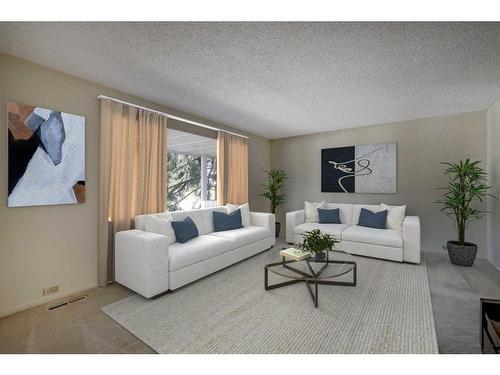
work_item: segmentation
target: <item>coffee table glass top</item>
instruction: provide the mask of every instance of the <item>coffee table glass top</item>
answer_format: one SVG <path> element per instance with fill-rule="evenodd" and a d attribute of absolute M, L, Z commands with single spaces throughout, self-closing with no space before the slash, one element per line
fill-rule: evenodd
<path fill-rule="evenodd" d="M 300 260 L 304 254 L 300 254 L 300 249 L 297 253 L 287 253 L 288 257 L 282 256 L 280 261 L 265 265 L 264 272 L 264 286 L 265 290 L 269 290 L 284 287 L 298 283 L 304 283 L 312 298 L 315 307 L 318 308 L 319 292 L 318 285 L 331 285 L 355 287 L 357 283 L 357 267 L 353 257 L 349 253 L 339 250 L 329 251 L 325 259 L 318 260 L 314 258 L 308 258 Z M 278 282 L 270 280 L 269 274 L 273 274 L 288 280 Z"/>
<path fill-rule="evenodd" d="M 286 257 L 284 262 L 280 264 L 274 263 L 266 266 L 269 272 L 287 278 L 297 280 L 326 280 L 335 278 L 339 278 L 344 275 L 348 274 L 355 269 L 356 265 L 353 256 L 346 252 L 339 250 L 329 251 L 328 260 L 316 261 L 313 257 L 303 260 L 296 261 Z"/>

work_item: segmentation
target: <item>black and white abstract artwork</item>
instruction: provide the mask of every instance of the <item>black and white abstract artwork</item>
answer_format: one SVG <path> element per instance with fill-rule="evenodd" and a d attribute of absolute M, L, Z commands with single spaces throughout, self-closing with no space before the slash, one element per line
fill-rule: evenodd
<path fill-rule="evenodd" d="M 396 193 L 397 157 L 397 147 L 396 143 L 384 143 L 382 144 L 374 144 L 322 149 L 321 154 L 321 192 L 327 192 L 362 193 Z"/>
<path fill-rule="evenodd" d="M 85 199 L 85 118 L 81 116 L 38 107 L 20 104 L 16 102 L 8 101 L 7 106 L 8 122 L 8 206 L 13 207 L 43 205 L 50 205 L 83 203 Z"/>

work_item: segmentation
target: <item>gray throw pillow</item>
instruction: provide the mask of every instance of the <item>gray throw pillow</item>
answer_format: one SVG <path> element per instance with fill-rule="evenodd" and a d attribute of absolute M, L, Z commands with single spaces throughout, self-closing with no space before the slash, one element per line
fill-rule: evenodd
<path fill-rule="evenodd" d="M 229 230 L 238 229 L 243 227 L 242 223 L 241 210 L 237 209 L 229 214 L 222 212 L 213 211 L 214 232 L 226 231 Z"/>
<path fill-rule="evenodd" d="M 318 208 L 319 222 L 320 223 L 341 224 L 340 215 L 340 210 L 339 208 L 333 209 L 324 209 Z"/>
<path fill-rule="evenodd" d="M 381 211 L 376 213 L 366 209 L 361 208 L 358 224 L 359 226 L 363 226 L 378 229 L 386 229 L 387 210 Z"/>
<path fill-rule="evenodd" d="M 188 216 L 182 221 L 172 221 L 171 224 L 175 234 L 177 242 L 184 243 L 188 241 L 193 238 L 197 237 L 199 234 L 198 230 L 195 224 L 192 219 Z"/>

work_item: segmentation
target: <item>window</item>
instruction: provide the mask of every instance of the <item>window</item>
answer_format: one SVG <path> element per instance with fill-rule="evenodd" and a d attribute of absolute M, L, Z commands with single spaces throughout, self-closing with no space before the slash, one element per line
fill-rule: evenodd
<path fill-rule="evenodd" d="M 216 139 L 193 134 L 172 129 L 168 129 L 167 140 L 167 168 L 168 190 L 167 203 L 169 211 L 195 209 L 216 206 Z"/>

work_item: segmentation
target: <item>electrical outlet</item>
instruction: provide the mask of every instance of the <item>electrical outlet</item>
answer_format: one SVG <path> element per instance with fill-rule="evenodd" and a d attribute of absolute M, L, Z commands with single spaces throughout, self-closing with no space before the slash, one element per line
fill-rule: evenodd
<path fill-rule="evenodd" d="M 51 287 L 50 287 L 43 289 L 43 296 L 56 293 L 59 291 L 59 286 L 53 286 Z"/>

